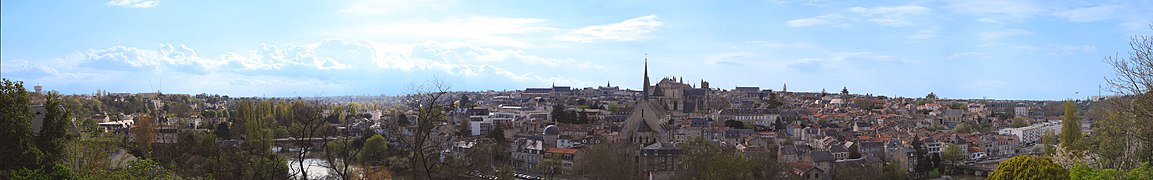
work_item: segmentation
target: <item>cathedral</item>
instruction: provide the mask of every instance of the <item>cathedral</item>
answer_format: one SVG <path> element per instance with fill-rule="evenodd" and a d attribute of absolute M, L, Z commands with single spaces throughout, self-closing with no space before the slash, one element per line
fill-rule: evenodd
<path fill-rule="evenodd" d="M 683 78 L 679 81 L 675 78 L 664 78 L 654 86 L 649 79 L 646 57 L 645 61 L 642 97 L 634 104 L 632 113 L 625 122 L 621 131 L 621 140 L 636 144 L 649 144 L 659 142 L 671 142 L 675 133 L 674 119 L 681 119 L 692 113 L 706 113 L 710 110 L 708 104 L 709 94 L 708 82 L 701 81 L 701 88 L 696 88 L 683 83 Z"/>

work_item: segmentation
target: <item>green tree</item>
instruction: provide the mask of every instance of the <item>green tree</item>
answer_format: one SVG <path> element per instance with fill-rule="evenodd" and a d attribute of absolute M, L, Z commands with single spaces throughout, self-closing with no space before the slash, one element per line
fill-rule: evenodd
<path fill-rule="evenodd" d="M 739 152 L 734 148 L 720 145 L 709 142 L 701 138 L 696 138 L 681 145 L 681 171 L 677 171 L 675 175 L 677 179 L 754 179 L 756 174 L 775 174 L 775 172 L 763 173 L 761 171 L 769 169 L 761 168 L 756 161 Z"/>
<path fill-rule="evenodd" d="M 1023 117 L 1014 117 L 1012 122 L 1009 126 L 1013 128 L 1016 128 L 1028 126 L 1029 124 L 1027 119 Z"/>
<path fill-rule="evenodd" d="M 1061 142 L 1061 146 L 1068 148 L 1072 148 L 1072 145 L 1076 143 L 1078 139 L 1080 139 L 1082 135 L 1081 132 L 1081 124 L 1080 126 L 1081 119 L 1077 117 L 1077 111 L 1075 106 L 1072 101 L 1067 100 L 1064 105 L 1064 110 L 1065 112 L 1062 123 Z"/>
<path fill-rule="evenodd" d="M 944 170 L 946 174 L 950 174 L 953 168 L 956 164 L 964 159 L 964 155 L 962 151 L 961 147 L 954 144 L 948 144 L 942 152 L 942 157 L 948 166 Z"/>
<path fill-rule="evenodd" d="M 901 167 L 902 166 L 895 161 L 885 164 L 882 168 L 881 179 L 890 179 L 894 180 L 899 179 L 910 179 L 907 170 Z"/>
<path fill-rule="evenodd" d="M 847 91 L 847 85 L 845 88 L 844 86 L 841 92 L 841 94 L 846 95 L 850 94 L 849 93 L 848 89 Z"/>
<path fill-rule="evenodd" d="M 1053 162 L 1049 159 L 1045 157 L 1041 157 L 1024 155 L 1022 156 L 1016 156 L 1008 160 L 1002 162 L 998 164 L 996 169 L 986 178 L 989 179 L 996 180 L 1035 179 L 1070 179 L 1068 171 L 1061 166 Z"/>
<path fill-rule="evenodd" d="M 380 135 L 373 135 L 366 140 L 361 154 L 360 160 L 368 165 L 384 165 L 387 158 L 387 141 Z"/>
<path fill-rule="evenodd" d="M 1047 156 L 1051 155 L 1056 152 L 1053 146 L 1056 144 L 1057 139 L 1056 135 L 1051 131 L 1045 131 L 1042 136 L 1042 141 L 1040 145 L 1042 146 L 1042 154 L 1046 155 Z"/>
<path fill-rule="evenodd" d="M 505 140 L 505 134 L 502 125 L 498 124 L 494 124 L 493 130 L 488 134 L 488 137 L 498 142 L 504 142 Z"/>
<path fill-rule="evenodd" d="M 45 154 L 43 165 L 55 164 L 59 162 L 62 156 L 66 142 L 71 139 L 68 133 L 70 124 L 70 113 L 65 109 L 60 95 L 55 93 L 47 93 L 45 106 L 46 112 L 41 129 L 36 141 L 38 148 Z"/>
<path fill-rule="evenodd" d="M 34 116 L 29 110 L 30 105 L 29 92 L 23 86 L 23 82 L 12 82 L 7 79 L 3 79 L 2 85 L 0 85 L 0 114 L 4 114 L 0 119 L 0 141 L 5 143 L 4 147 L 0 149 L 0 171 L 6 171 L 24 168 L 31 168 L 41 161 L 41 153 L 35 146 L 33 134 L 31 128 L 31 120 Z"/>

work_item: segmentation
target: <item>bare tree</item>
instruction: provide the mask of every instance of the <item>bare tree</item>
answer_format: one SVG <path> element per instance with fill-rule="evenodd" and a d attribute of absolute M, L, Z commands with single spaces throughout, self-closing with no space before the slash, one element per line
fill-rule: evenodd
<path fill-rule="evenodd" d="M 1131 38 L 1130 47 L 1127 58 L 1111 57 L 1106 57 L 1105 61 L 1115 69 L 1116 77 L 1106 80 L 1110 86 L 1109 90 L 1119 95 L 1120 99 L 1107 100 L 1109 110 L 1107 118 L 1102 119 L 1103 128 L 1094 129 L 1095 134 L 1110 135 L 1114 138 L 1124 139 L 1112 143 L 1120 143 L 1121 153 L 1111 164 L 1124 169 L 1135 167 L 1142 162 L 1153 162 L 1153 127 L 1145 126 L 1132 126 L 1139 124 L 1147 124 L 1153 121 L 1153 93 L 1149 92 L 1153 89 L 1153 36 L 1145 35 L 1139 35 Z M 1153 29 L 1152 24 L 1149 29 Z"/>
<path fill-rule="evenodd" d="M 324 166 L 334 173 L 337 178 L 346 180 L 351 179 L 356 179 L 357 175 L 357 171 L 351 166 L 358 163 L 358 158 L 362 153 L 362 148 L 364 143 L 363 139 L 352 132 L 352 121 L 342 121 L 341 126 L 346 127 L 334 133 L 339 139 L 330 139 L 326 137 L 322 137 L 325 141 L 325 151 L 324 156 L 327 162 Z M 340 108 L 335 108 L 334 113 L 346 113 Z M 354 114 L 357 111 L 350 105 L 349 112 Z M 342 115 L 330 114 L 330 116 L 344 116 Z"/>
<path fill-rule="evenodd" d="M 436 173 L 447 165 L 445 158 L 441 153 L 450 146 L 455 134 L 448 123 L 445 111 L 451 110 L 452 105 L 447 94 L 449 86 L 438 80 L 412 86 L 412 92 L 403 103 L 404 109 L 416 111 L 415 121 L 411 122 L 411 126 L 393 126 L 394 129 L 387 131 L 394 140 L 399 142 L 402 150 L 407 153 L 404 159 L 414 169 L 417 176 L 422 176 L 426 179 L 448 178 L 453 176 L 442 176 Z"/>
<path fill-rule="evenodd" d="M 639 173 L 640 169 L 631 151 L 638 150 L 627 145 L 621 144 L 608 143 L 594 145 L 580 150 L 575 170 L 579 174 L 592 179 L 618 179 L 622 180 L 633 179 L 639 179 L 642 177 Z"/>
<path fill-rule="evenodd" d="M 325 121 L 326 119 L 322 110 L 322 106 L 316 102 L 306 102 L 302 100 L 291 101 L 291 110 L 290 117 L 284 117 L 292 121 L 287 127 L 292 140 L 298 149 L 294 155 L 296 159 L 299 170 L 300 177 L 304 178 L 308 178 L 308 166 L 305 161 L 309 152 L 313 151 L 313 140 L 320 139 L 323 141 L 322 146 L 327 144 L 329 127 Z"/>

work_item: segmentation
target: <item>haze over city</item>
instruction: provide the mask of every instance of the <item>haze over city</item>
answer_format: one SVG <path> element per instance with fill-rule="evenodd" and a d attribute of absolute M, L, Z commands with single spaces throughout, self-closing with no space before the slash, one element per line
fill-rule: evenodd
<path fill-rule="evenodd" d="M 690 84 L 706 79 L 715 87 L 757 86 L 777 90 L 785 83 L 793 91 L 838 91 L 844 86 L 856 93 L 923 98 L 930 91 L 947 98 L 1064 99 L 1097 95 L 1105 77 L 1114 76 L 1104 57 L 1125 53 L 1130 36 L 1148 33 L 1153 3 L 1146 1 L 914 1 L 872 1 L 866 2 L 810 1 L 671 2 L 649 1 L 531 2 L 447 1 L 272 1 L 165 1 L 117 0 L 64 3 L 33 1 L 2 1 L 0 63 L 4 77 L 68 94 L 92 93 L 99 89 L 112 92 L 152 92 L 229 94 L 235 96 L 308 96 L 405 94 L 409 84 L 439 77 L 460 91 L 507 90 L 551 86 L 594 87 L 608 84 L 639 90 L 641 69 L 647 53 L 653 77 L 675 76 Z"/>

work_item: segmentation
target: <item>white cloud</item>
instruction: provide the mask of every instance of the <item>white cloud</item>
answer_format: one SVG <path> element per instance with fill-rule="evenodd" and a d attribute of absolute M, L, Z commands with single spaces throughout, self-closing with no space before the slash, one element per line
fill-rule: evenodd
<path fill-rule="evenodd" d="M 790 27 L 798 27 L 817 26 L 822 25 L 831 24 L 836 27 L 846 28 L 850 25 L 843 23 L 837 23 L 845 17 L 838 14 L 828 14 L 819 16 L 810 18 L 796 19 L 787 21 L 785 24 Z"/>
<path fill-rule="evenodd" d="M 476 16 L 461 18 L 447 18 L 440 20 L 417 20 L 367 25 L 356 27 L 344 28 L 331 33 L 335 36 L 353 38 L 399 39 L 408 38 L 413 41 L 425 41 L 429 40 L 440 41 L 466 41 L 470 43 L 492 45 L 519 47 L 529 46 L 529 43 L 515 37 L 517 36 L 552 31 L 557 29 L 537 25 L 546 20 L 530 18 L 510 18 Z"/>
<path fill-rule="evenodd" d="M 1079 8 L 1074 8 L 1062 10 L 1054 12 L 1054 15 L 1065 19 L 1072 22 L 1091 22 L 1103 20 L 1112 18 L 1115 13 L 1120 9 L 1118 6 L 1108 5 L 1104 5 L 1100 6 Z"/>
<path fill-rule="evenodd" d="M 913 40 L 923 40 L 930 39 L 934 38 L 938 36 L 938 32 L 935 30 L 930 29 L 926 29 L 924 30 L 920 30 L 916 33 L 909 36 L 908 35 L 908 39 Z"/>
<path fill-rule="evenodd" d="M 891 61 L 895 61 L 896 57 L 885 55 L 869 52 L 841 52 L 839 53 L 833 53 L 830 58 L 833 61 L 877 61 L 882 62 Z"/>
<path fill-rule="evenodd" d="M 392 13 L 424 10 L 426 8 L 431 8 L 442 7 L 437 3 L 449 3 L 449 1 L 439 1 L 417 0 L 390 0 L 386 1 L 376 0 L 354 0 L 349 6 L 338 11 L 339 12 L 354 15 L 387 15 Z"/>
<path fill-rule="evenodd" d="M 862 15 L 870 19 L 867 20 L 883 25 L 897 27 L 904 26 L 910 26 L 915 24 L 909 20 L 910 16 L 914 15 L 927 14 L 932 10 L 925 7 L 913 5 L 906 5 L 904 6 L 885 6 L 868 8 L 860 7 L 853 7 L 849 9 L 850 12 Z"/>
<path fill-rule="evenodd" d="M 1053 55 L 1070 55 L 1078 53 L 1091 53 L 1096 51 L 1098 49 L 1094 46 L 1087 45 L 1083 45 L 1077 46 L 1079 45 L 1059 44 L 1051 44 L 1047 46 L 1048 54 Z"/>
<path fill-rule="evenodd" d="M 134 8 L 151 8 L 156 6 L 159 4 L 159 0 L 110 0 L 105 3 L 105 4 L 109 6 L 129 7 Z"/>
<path fill-rule="evenodd" d="M 573 30 L 561 35 L 557 36 L 557 40 L 577 42 L 589 42 L 597 40 L 624 41 L 634 41 L 648 39 L 648 34 L 656 30 L 657 27 L 661 26 L 665 23 L 660 21 L 656 15 L 650 15 L 629 19 L 621 22 L 605 25 L 597 25 L 589 26 Z"/>
<path fill-rule="evenodd" d="M 964 13 L 975 15 L 979 17 L 979 21 L 991 23 L 1002 23 L 1005 21 L 1020 21 L 1037 15 L 1046 11 L 1046 7 L 1028 0 L 951 0 L 947 2 L 948 7 L 954 11 Z"/>
<path fill-rule="evenodd" d="M 989 53 L 983 52 L 959 52 L 961 53 L 956 53 L 947 57 L 947 58 L 952 59 L 963 59 L 982 58 L 987 58 L 989 57 Z"/>
<path fill-rule="evenodd" d="M 1058 56 L 1071 55 L 1081 53 L 1091 53 L 1097 50 L 1097 46 L 1085 45 L 1056 44 L 1048 44 L 1043 46 L 1022 45 L 1018 45 L 1006 46 L 1008 48 L 1023 52 L 1036 53 L 1044 53 L 1050 55 Z"/>
<path fill-rule="evenodd" d="M 988 31 L 979 33 L 977 38 L 983 41 L 995 41 L 1001 39 L 1015 36 L 1032 35 L 1032 32 L 1020 29 L 1006 29 L 1008 30 L 992 31 Z"/>

